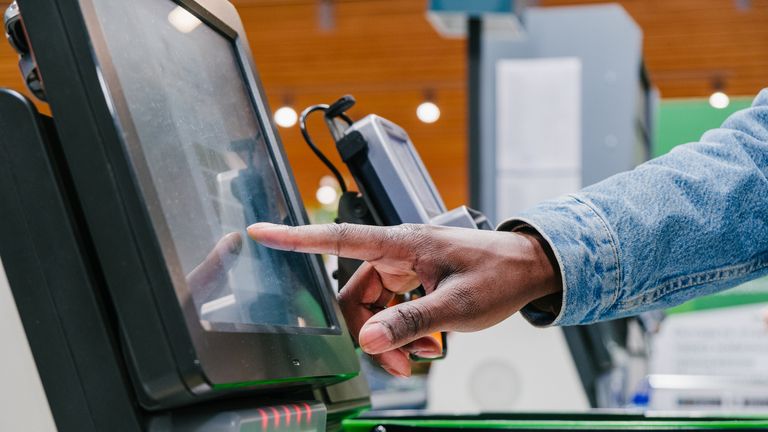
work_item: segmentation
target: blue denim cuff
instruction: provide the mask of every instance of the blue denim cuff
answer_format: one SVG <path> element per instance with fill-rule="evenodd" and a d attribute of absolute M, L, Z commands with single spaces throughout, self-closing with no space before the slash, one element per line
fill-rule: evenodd
<path fill-rule="evenodd" d="M 498 230 L 510 231 L 522 225 L 528 225 L 537 231 L 550 245 L 559 265 L 563 281 L 562 306 L 558 316 L 541 311 L 529 305 L 521 309 L 521 315 L 535 326 L 568 325 L 584 324 L 599 320 L 605 311 L 616 302 L 621 284 L 621 276 L 618 246 L 607 223 L 597 210 L 576 196 L 571 195 L 560 199 L 543 202 L 500 224 Z"/>

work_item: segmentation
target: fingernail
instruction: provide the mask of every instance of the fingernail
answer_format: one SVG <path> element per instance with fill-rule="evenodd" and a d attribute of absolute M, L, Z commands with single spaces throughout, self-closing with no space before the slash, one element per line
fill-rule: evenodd
<path fill-rule="evenodd" d="M 405 378 L 411 377 L 410 376 L 410 370 L 405 369 L 407 370 L 400 371 L 395 368 L 383 365 L 381 367 L 387 372 L 391 375 L 398 377 Z"/>
<path fill-rule="evenodd" d="M 416 351 L 411 353 L 415 356 L 426 359 L 433 359 L 438 358 L 443 356 L 443 353 L 438 351 Z"/>
<path fill-rule="evenodd" d="M 249 236 L 255 239 L 258 235 L 259 231 L 266 229 L 275 227 L 275 224 L 268 223 L 264 222 L 259 222 L 261 223 L 256 223 L 251 225 L 247 228 L 247 232 Z"/>
<path fill-rule="evenodd" d="M 257 231 L 261 229 L 273 227 L 275 225 L 270 223 L 264 222 L 259 222 L 251 225 L 246 229 L 249 231 Z"/>
<path fill-rule="evenodd" d="M 378 354 L 383 352 L 390 348 L 392 344 L 392 341 L 388 329 L 383 325 L 379 323 L 373 323 L 367 324 L 361 329 L 359 336 L 360 347 L 366 352 L 370 354 Z"/>

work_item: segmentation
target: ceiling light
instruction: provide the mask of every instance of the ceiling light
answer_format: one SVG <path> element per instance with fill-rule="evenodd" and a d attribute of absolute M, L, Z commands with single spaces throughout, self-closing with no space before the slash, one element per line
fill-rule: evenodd
<path fill-rule="evenodd" d="M 188 11 L 180 6 L 176 6 L 168 15 L 168 20 L 176 29 L 182 33 L 189 33 L 196 29 L 200 25 L 202 24 L 201 20 L 194 16 Z"/>
<path fill-rule="evenodd" d="M 336 202 L 338 196 L 338 192 L 334 187 L 328 186 L 320 186 L 317 190 L 316 194 L 316 198 L 321 204 L 326 205 L 330 205 Z"/>
<path fill-rule="evenodd" d="M 441 113 L 439 107 L 434 103 L 429 101 L 425 101 L 419 105 L 416 112 L 418 119 L 425 123 L 433 123 L 437 121 L 440 117 Z"/>
<path fill-rule="evenodd" d="M 274 115 L 274 119 L 278 126 L 285 128 L 289 128 L 294 126 L 297 122 L 298 118 L 298 114 L 292 107 L 288 106 L 283 106 L 276 111 Z"/>
<path fill-rule="evenodd" d="M 709 100 L 710 105 L 714 108 L 719 109 L 723 109 L 729 107 L 730 99 L 728 95 L 722 91 L 715 91 L 710 95 Z"/>

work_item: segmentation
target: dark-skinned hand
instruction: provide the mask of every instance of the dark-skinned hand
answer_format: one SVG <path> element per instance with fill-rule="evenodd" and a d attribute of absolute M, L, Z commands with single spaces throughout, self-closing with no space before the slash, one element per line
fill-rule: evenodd
<path fill-rule="evenodd" d="M 248 228 L 249 235 L 263 245 L 282 250 L 333 255 L 362 260 L 363 264 L 341 291 L 339 298 L 340 307 L 352 334 L 361 347 L 393 375 L 410 376 L 409 352 L 425 358 L 440 356 L 441 349 L 437 341 L 428 335 L 441 331 L 471 332 L 487 328 L 500 322 L 528 304 L 561 291 L 560 273 L 546 243 L 536 233 L 510 233 L 410 224 L 388 227 L 342 224 L 313 225 L 294 227 L 264 223 L 257 223 Z M 421 284 L 426 289 L 426 296 L 390 307 L 386 307 L 395 295 L 413 290 Z"/>

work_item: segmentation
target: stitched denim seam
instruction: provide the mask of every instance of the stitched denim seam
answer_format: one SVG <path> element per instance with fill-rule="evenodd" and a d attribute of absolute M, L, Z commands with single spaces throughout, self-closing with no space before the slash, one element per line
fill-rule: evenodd
<path fill-rule="evenodd" d="M 606 306 L 602 309 L 601 314 L 608 310 L 618 299 L 620 295 L 622 283 L 622 270 L 618 246 L 613 234 L 607 223 L 593 206 L 574 195 L 568 195 L 578 203 L 582 204 L 592 212 L 600 222 L 607 235 L 610 242 L 614 260 L 616 265 L 616 274 L 614 292 L 611 300 L 611 304 Z"/>
<path fill-rule="evenodd" d="M 645 302 L 654 302 L 667 295 L 675 293 L 679 291 L 697 286 L 710 284 L 716 282 L 737 278 L 763 269 L 768 268 L 768 260 L 763 258 L 744 263 L 721 268 L 686 276 L 679 277 L 633 298 L 622 301 L 620 304 L 621 309 L 631 308 Z"/>

